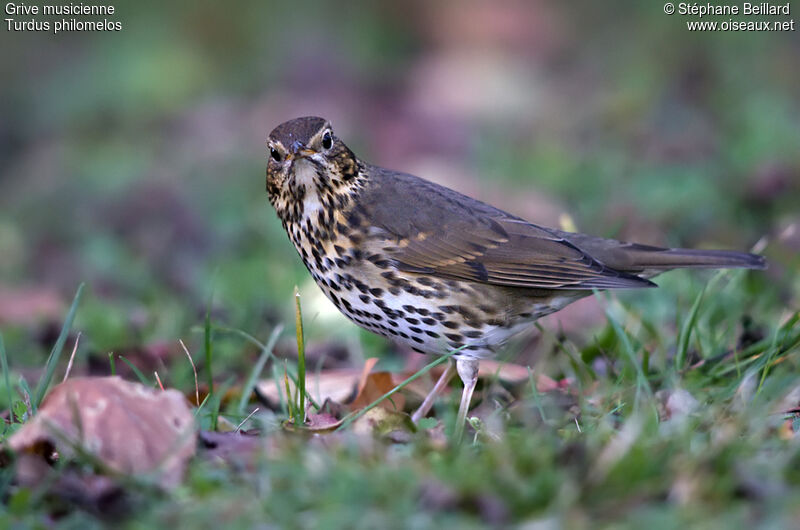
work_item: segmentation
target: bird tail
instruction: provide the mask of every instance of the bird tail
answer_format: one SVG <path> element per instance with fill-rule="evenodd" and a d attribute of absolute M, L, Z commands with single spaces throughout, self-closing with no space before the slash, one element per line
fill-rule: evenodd
<path fill-rule="evenodd" d="M 645 245 L 633 244 L 625 248 L 625 253 L 632 268 L 657 271 L 662 271 L 677 268 L 732 268 L 765 269 L 767 265 L 764 256 L 743 252 L 724 250 L 701 250 L 693 249 L 652 247 Z"/>

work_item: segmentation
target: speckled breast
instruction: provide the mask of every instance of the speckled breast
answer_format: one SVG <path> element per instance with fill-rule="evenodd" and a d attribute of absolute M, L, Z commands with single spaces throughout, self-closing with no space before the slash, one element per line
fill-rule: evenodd
<path fill-rule="evenodd" d="M 287 231 L 304 263 L 321 289 L 343 314 L 363 328 L 394 340 L 408 344 L 413 349 L 422 353 L 442 354 L 465 345 L 462 355 L 479 358 L 489 357 L 512 336 L 529 327 L 531 322 L 560 308 L 550 302 L 527 297 L 520 299 L 519 294 L 506 289 L 476 283 L 437 278 L 398 270 L 390 258 L 381 252 L 382 240 L 359 229 L 342 214 L 336 213 L 332 228 L 325 230 L 317 229 L 310 221 L 287 226 Z"/>

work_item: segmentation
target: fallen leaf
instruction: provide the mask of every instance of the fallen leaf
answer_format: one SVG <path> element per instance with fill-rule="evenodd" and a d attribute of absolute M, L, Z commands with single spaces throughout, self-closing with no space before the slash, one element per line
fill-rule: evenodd
<path fill-rule="evenodd" d="M 352 410 L 359 410 L 367 406 L 397 386 L 393 374 L 386 372 L 380 372 L 370 373 L 372 369 L 379 360 L 376 358 L 371 358 L 366 361 L 359 384 L 356 396 L 349 405 Z M 377 405 L 388 410 L 398 411 L 402 411 L 405 404 L 405 397 L 399 392 L 388 398 L 383 400 Z"/>
<path fill-rule="evenodd" d="M 354 369 L 324 371 L 307 377 L 306 388 L 309 395 L 319 404 L 329 400 L 340 403 L 349 401 L 355 395 L 361 371 Z M 256 386 L 255 393 L 261 403 L 272 410 L 278 410 L 282 395 L 284 400 L 285 388 L 280 380 L 280 389 L 273 379 L 260 381 Z M 294 383 L 290 380 L 290 389 L 293 394 L 296 390 Z"/>
<path fill-rule="evenodd" d="M 512 385 L 524 383 L 528 383 L 530 375 L 533 371 L 527 366 L 511 363 L 487 359 L 481 361 L 479 367 L 479 378 L 492 378 L 497 377 L 499 381 Z M 541 392 L 547 392 L 557 390 L 565 386 L 560 383 L 545 375 L 534 373 L 534 377 L 537 386 L 537 390 Z"/>
<path fill-rule="evenodd" d="M 237 470 L 255 471 L 259 462 L 267 453 L 275 451 L 274 441 L 269 437 L 230 432 L 201 431 L 198 436 L 201 449 L 199 456 Z"/>
<path fill-rule="evenodd" d="M 329 432 L 334 430 L 340 426 L 344 420 L 338 419 L 332 414 L 325 412 L 317 414 L 312 414 L 308 416 L 307 430 L 314 432 Z"/>
<path fill-rule="evenodd" d="M 379 359 L 369 358 L 361 370 L 351 369 L 343 369 L 323 371 L 307 377 L 306 389 L 316 403 L 336 404 L 337 411 L 331 415 L 338 420 L 343 417 L 341 407 L 348 411 L 357 411 L 369 405 L 407 379 L 414 375 L 415 371 L 408 371 L 400 373 L 380 372 L 372 372 Z M 434 383 L 444 371 L 444 366 L 436 366 L 428 376 L 416 379 L 388 399 L 378 405 L 386 410 L 410 412 L 406 408 L 414 408 L 431 390 Z M 492 360 L 484 360 L 480 362 L 479 375 L 481 379 L 498 380 L 508 386 L 514 387 L 529 386 L 530 371 L 527 366 Z M 256 388 L 256 394 L 261 402 L 272 410 L 276 410 L 285 391 L 282 380 L 279 388 L 273 380 L 266 380 L 259 383 Z M 539 392 L 549 392 L 563 389 L 569 385 L 569 381 L 556 381 L 544 375 L 533 374 Z M 318 425 L 312 429 L 322 433 L 331 429 Z M 455 385 L 460 393 L 460 383 L 456 376 L 450 385 Z M 289 384 L 291 393 L 296 392 L 294 383 L 290 380 Z M 319 422 L 329 423 L 330 419 L 317 418 Z M 447 394 L 451 388 L 444 388 L 441 395 Z M 329 406 L 327 413 L 332 412 Z M 298 430 L 305 430 L 294 426 Z"/>
<path fill-rule="evenodd" d="M 379 359 L 377 358 L 368 358 L 365 362 L 361 372 L 361 376 L 359 380 L 357 394 L 356 399 L 358 398 L 358 394 L 362 392 L 367 380 L 370 373 L 377 363 Z"/>
<path fill-rule="evenodd" d="M 368 411 L 354 422 L 352 426 L 352 432 L 356 434 L 365 435 L 371 435 L 388 439 L 393 442 L 398 443 L 407 443 L 411 438 L 411 434 L 416 432 L 416 428 L 408 415 L 404 413 L 385 409 L 380 407 L 374 407 Z"/>
<path fill-rule="evenodd" d="M 114 377 L 73 378 L 53 388 L 32 420 L 21 428 L 8 439 L 8 447 L 16 453 L 34 453 L 49 459 L 72 459 L 77 454 L 87 455 L 103 467 L 113 472 L 125 474 L 157 473 L 158 483 L 165 487 L 173 487 L 179 483 L 186 465 L 195 452 L 195 435 L 194 418 L 183 395 L 175 390 L 161 391 Z"/>
<path fill-rule="evenodd" d="M 48 494 L 54 497 L 78 506 L 92 513 L 108 518 L 117 518 L 130 514 L 133 504 L 130 497 L 122 484 L 107 476 L 81 473 L 79 468 L 64 468 L 55 473 L 50 465 L 38 455 L 29 453 L 23 453 L 18 456 L 15 465 L 16 482 L 21 486 L 34 487 L 42 482 L 42 477 L 47 476 Z"/>

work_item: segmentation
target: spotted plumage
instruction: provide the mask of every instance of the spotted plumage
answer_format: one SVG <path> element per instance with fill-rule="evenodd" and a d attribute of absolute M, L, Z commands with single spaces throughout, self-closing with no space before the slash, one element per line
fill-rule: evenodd
<path fill-rule="evenodd" d="M 648 278 L 672 268 L 764 267 L 764 258 L 747 253 L 663 248 L 599 238 L 541 227 L 479 201 L 417 177 L 367 164 L 359 159 L 335 135 L 329 122 L 315 116 L 286 121 L 269 134 L 266 185 L 269 199 L 308 270 L 322 290 L 345 315 L 363 328 L 407 344 L 419 352 L 442 354 L 459 347 L 459 371 L 463 379 L 473 377 L 475 360 L 493 355 L 508 339 L 530 326 L 532 322 L 598 289 L 654 287 Z"/>

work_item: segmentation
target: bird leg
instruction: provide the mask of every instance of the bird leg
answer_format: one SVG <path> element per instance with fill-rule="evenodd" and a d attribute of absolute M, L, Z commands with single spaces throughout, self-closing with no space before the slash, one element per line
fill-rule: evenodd
<path fill-rule="evenodd" d="M 460 443 L 465 426 L 466 418 L 473 394 L 477 383 L 479 362 L 477 359 L 462 357 L 458 357 L 456 361 L 456 369 L 464 385 L 462 396 L 460 404 L 454 432 L 454 439 L 456 443 Z"/>
<path fill-rule="evenodd" d="M 454 374 L 454 366 L 452 362 L 448 362 L 447 366 L 435 384 L 433 388 L 425 398 L 423 402 L 417 410 L 413 413 L 412 418 L 413 423 L 417 424 L 419 420 L 427 415 L 434 403 L 435 399 L 442 390 L 449 382 L 452 378 Z"/>

